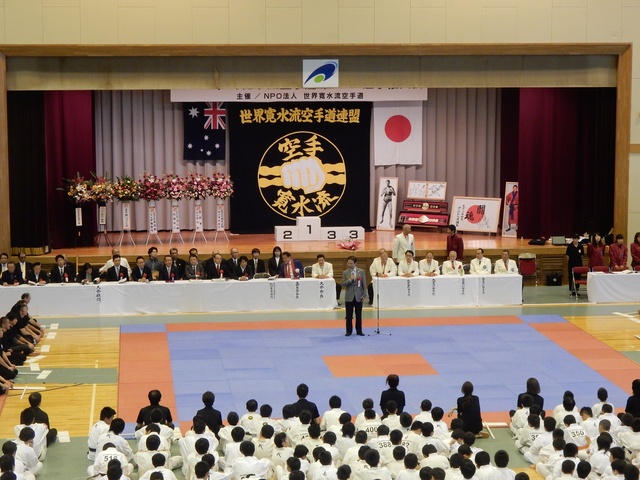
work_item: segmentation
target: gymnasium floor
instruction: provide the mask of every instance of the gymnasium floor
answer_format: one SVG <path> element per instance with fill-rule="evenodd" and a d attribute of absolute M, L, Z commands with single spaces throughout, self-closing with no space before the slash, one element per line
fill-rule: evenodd
<path fill-rule="evenodd" d="M 373 336 L 344 338 L 343 311 L 173 315 L 159 316 L 44 318 L 40 320 L 53 328 L 33 371 L 24 367 L 16 386 L 45 387 L 43 407 L 59 430 L 69 432 L 70 441 L 51 446 L 40 478 L 55 480 L 86 478 L 86 436 L 102 405 L 114 406 L 132 429 L 138 409 L 146 403 L 146 394 L 152 387 L 163 391 L 163 404 L 171 407 L 183 430 L 187 428 L 205 390 L 216 392 L 216 407 L 226 414 L 229 410 L 244 411 L 244 403 L 250 398 L 273 405 L 275 417 L 285 403 L 295 401 L 295 386 L 302 381 L 310 385 L 310 398 L 326 411 L 329 396 L 339 394 L 345 409 L 354 414 L 359 412 L 362 399 L 369 396 L 378 401 L 387 373 L 398 373 L 407 398 L 407 410 L 414 413 L 424 397 L 447 410 L 454 404 L 463 380 L 473 381 L 487 421 L 505 421 L 528 376 L 539 377 L 548 410 L 560 402 L 564 389 L 574 391 L 578 405 L 593 405 L 597 388 L 605 385 L 615 406 L 623 406 L 632 380 L 639 376 L 640 325 L 636 305 L 589 305 L 582 297 L 577 304 L 568 297 L 566 287 L 525 287 L 523 307 L 379 311 L 381 335 L 375 335 L 378 312 L 371 308 L 365 309 L 365 331 Z M 27 399 L 18 388 L 5 397 L 0 419 L 0 437 L 9 438 Z M 495 429 L 496 439 L 481 440 L 480 446 L 492 452 L 502 447 L 511 452 L 511 467 L 529 470 L 515 450 L 505 429 Z M 51 372 L 43 379 L 38 379 L 44 370 Z"/>

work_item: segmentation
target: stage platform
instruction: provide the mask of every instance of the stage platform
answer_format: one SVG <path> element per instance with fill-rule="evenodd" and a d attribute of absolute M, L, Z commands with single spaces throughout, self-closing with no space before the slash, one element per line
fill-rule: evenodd
<path fill-rule="evenodd" d="M 128 259 L 132 265 L 138 255 L 146 257 L 149 246 L 156 246 L 161 256 L 168 254 L 170 247 L 178 247 L 180 258 L 187 260 L 189 248 L 197 247 L 200 259 L 205 260 L 211 257 L 212 252 L 220 252 L 226 260 L 229 256 L 229 252 L 232 247 L 238 248 L 240 254 L 249 257 L 252 249 L 258 247 L 261 251 L 261 258 L 267 261 L 276 243 L 274 234 L 245 234 L 239 235 L 227 232 L 228 241 L 220 231 L 214 243 L 215 231 L 205 231 L 206 243 L 200 234 L 191 242 L 194 232 L 182 231 L 183 243 L 173 234 L 173 242 L 169 244 L 170 232 L 160 232 L 159 237 L 162 243 L 154 242 L 145 243 L 148 234 L 144 231 L 131 233 L 135 246 L 129 241 L 124 241 L 120 248 L 120 254 Z M 528 245 L 528 239 L 524 239 L 484 234 L 462 234 L 465 248 L 464 263 L 468 263 L 474 257 L 476 248 L 483 248 L 487 257 L 494 261 L 500 258 L 502 249 L 509 249 L 511 258 L 516 260 L 519 253 L 533 253 L 537 255 L 538 284 L 545 284 L 547 274 L 562 273 L 565 284 L 568 280 L 565 257 L 565 247 L 552 245 L 536 246 Z M 336 241 L 282 242 L 278 244 L 284 251 L 290 251 L 294 258 L 302 261 L 306 267 L 315 263 L 317 253 L 323 253 L 327 261 L 333 264 L 336 277 L 340 275 L 345 266 L 347 256 L 354 255 L 358 258 L 358 264 L 368 272 L 368 267 L 373 259 L 377 257 L 380 248 L 392 249 L 394 238 L 402 230 L 398 228 L 394 231 L 377 231 L 367 232 L 363 241 L 355 252 L 339 248 Z M 55 263 L 55 257 L 58 253 L 67 255 L 68 259 L 79 267 L 86 262 L 100 266 L 110 257 L 112 247 L 106 243 L 104 237 L 99 237 L 101 245 L 63 248 L 55 249 L 44 255 L 29 255 L 28 262 L 40 261 L 48 272 Z M 427 251 L 432 251 L 436 259 L 441 262 L 446 258 L 446 233 L 429 232 L 413 229 L 417 249 L 416 260 L 423 259 Z M 112 244 L 117 244 L 121 232 L 110 232 L 107 237 Z M 534 284 L 534 279 L 526 279 L 525 284 Z"/>

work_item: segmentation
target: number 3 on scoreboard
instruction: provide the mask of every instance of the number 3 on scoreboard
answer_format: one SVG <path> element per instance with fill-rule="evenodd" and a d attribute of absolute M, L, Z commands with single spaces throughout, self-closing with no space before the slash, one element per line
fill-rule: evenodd
<path fill-rule="evenodd" d="M 337 231 L 335 230 L 327 230 L 326 232 L 326 236 L 328 240 L 333 240 L 337 239 Z"/>

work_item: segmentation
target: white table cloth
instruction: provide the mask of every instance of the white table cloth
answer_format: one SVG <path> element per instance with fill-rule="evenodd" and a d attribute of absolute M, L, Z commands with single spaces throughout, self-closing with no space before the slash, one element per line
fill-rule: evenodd
<path fill-rule="evenodd" d="M 590 302 L 599 303 L 626 302 L 640 302 L 640 273 L 615 273 L 591 272 L 587 274 L 587 288 L 588 298 Z"/>
<path fill-rule="evenodd" d="M 0 287 L 0 303 L 6 312 L 20 299 L 21 293 L 30 292 L 32 299 L 28 309 L 33 316 L 66 316 L 89 315 L 187 313 L 237 311 L 314 310 L 332 310 L 336 304 L 336 288 L 334 279 L 302 279 L 298 280 L 280 279 L 274 280 L 254 279 L 247 281 L 181 281 L 170 283 L 157 281 L 146 284 L 131 282 L 121 284 L 104 282 L 97 285 L 62 284 L 51 284 L 43 286 L 14 286 Z"/>
<path fill-rule="evenodd" d="M 403 308 L 457 306 L 502 305 L 522 305 L 522 276 L 505 274 L 480 276 L 476 275 L 424 277 L 401 277 L 373 278 L 374 294 L 374 305 L 378 307 L 378 299 L 380 308 Z"/>

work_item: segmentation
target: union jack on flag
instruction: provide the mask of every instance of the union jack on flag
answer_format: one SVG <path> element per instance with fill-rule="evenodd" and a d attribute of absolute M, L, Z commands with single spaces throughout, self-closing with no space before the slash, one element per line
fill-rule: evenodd
<path fill-rule="evenodd" d="M 222 102 L 195 102 L 191 103 L 184 103 L 183 109 L 184 127 L 184 160 L 224 160 L 226 156 L 226 105 Z"/>

